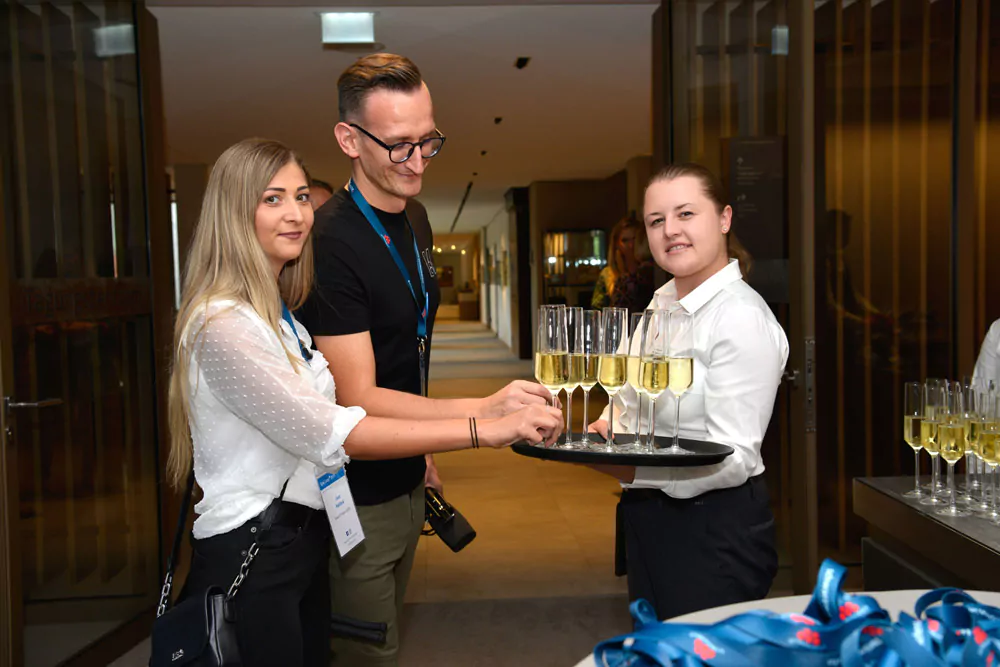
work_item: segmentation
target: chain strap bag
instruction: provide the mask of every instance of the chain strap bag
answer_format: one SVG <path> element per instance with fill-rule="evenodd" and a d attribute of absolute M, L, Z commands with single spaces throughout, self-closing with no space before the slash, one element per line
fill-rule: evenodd
<path fill-rule="evenodd" d="M 178 557 L 195 479 L 193 469 L 190 473 L 161 592 L 156 618 L 152 630 L 150 667 L 228 667 L 241 665 L 237 640 L 235 611 L 233 601 L 248 573 L 249 569 L 259 550 L 259 540 L 272 526 L 279 503 L 272 503 L 262 516 L 261 527 L 247 552 L 239 571 L 227 592 L 219 587 L 210 587 L 201 595 L 190 598 L 171 608 L 170 600 L 174 571 Z M 283 499 L 287 480 L 278 499 Z"/>

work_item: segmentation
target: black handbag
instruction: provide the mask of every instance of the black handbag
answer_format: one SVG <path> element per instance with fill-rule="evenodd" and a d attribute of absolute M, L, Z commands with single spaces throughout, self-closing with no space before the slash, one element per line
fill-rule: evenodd
<path fill-rule="evenodd" d="M 470 543 L 476 536 L 476 532 L 465 518 L 433 488 L 425 487 L 425 517 L 432 529 L 423 533 L 429 535 L 437 534 L 454 552 L 458 552 Z"/>
<path fill-rule="evenodd" d="M 272 503 L 261 518 L 261 527 L 228 591 L 224 591 L 218 587 L 211 587 L 200 596 L 190 598 L 171 608 L 170 603 L 173 575 L 178 557 L 195 479 L 193 469 L 189 476 L 170 556 L 168 561 L 156 617 L 152 630 L 150 667 L 216 667 L 241 665 L 236 632 L 236 622 L 233 600 L 248 573 L 250 567 L 259 550 L 258 543 L 262 535 L 269 530 L 276 514 L 278 503 Z M 278 499 L 284 498 L 284 486 Z"/>

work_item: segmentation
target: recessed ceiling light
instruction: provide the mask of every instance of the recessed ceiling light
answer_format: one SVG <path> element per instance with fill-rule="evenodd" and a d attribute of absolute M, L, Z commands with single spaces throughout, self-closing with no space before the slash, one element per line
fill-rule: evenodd
<path fill-rule="evenodd" d="M 322 42 L 325 48 L 344 49 L 358 49 L 383 47 L 375 41 L 374 28 L 375 12 L 320 12 L 322 31 Z"/>
<path fill-rule="evenodd" d="M 135 39 L 132 24 L 114 24 L 105 26 L 98 27 L 93 30 L 95 54 L 100 58 L 107 58 L 135 54 Z"/>
<path fill-rule="evenodd" d="M 515 62 L 514 66 L 518 69 L 523 69 L 527 66 L 531 59 L 530 57 L 518 57 Z"/>

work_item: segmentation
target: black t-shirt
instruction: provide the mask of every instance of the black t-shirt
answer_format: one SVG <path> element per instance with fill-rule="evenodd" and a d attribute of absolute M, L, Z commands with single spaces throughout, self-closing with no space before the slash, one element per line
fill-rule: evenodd
<path fill-rule="evenodd" d="M 315 212 L 314 247 L 316 278 L 312 294 L 297 316 L 313 336 L 332 336 L 369 332 L 376 364 L 376 386 L 419 395 L 421 389 L 417 345 L 417 312 L 415 303 L 405 280 L 385 244 L 361 212 L 348 191 L 342 189 Z M 410 200 L 405 213 L 391 213 L 374 209 L 405 265 L 418 298 L 422 299 L 412 238 L 407 222 L 409 218 L 421 256 L 421 265 L 429 297 L 427 331 L 429 337 L 441 296 L 432 257 L 432 232 L 424 206 Z M 352 460 L 348 466 L 348 481 L 357 505 L 375 505 L 409 493 L 422 481 L 425 473 L 424 456 L 380 461 Z M 430 343 L 428 339 L 427 357 L 429 363 Z"/>

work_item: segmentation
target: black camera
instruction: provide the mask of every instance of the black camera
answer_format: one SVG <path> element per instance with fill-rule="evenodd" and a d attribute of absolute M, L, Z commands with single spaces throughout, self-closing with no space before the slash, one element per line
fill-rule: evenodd
<path fill-rule="evenodd" d="M 466 519 L 434 489 L 430 487 L 425 487 L 425 517 L 431 528 L 431 531 L 423 531 L 425 535 L 437 534 L 441 539 L 454 552 L 458 552 L 466 546 L 476 537 L 476 533 Z"/>

